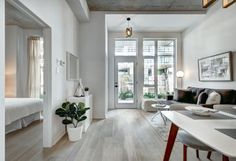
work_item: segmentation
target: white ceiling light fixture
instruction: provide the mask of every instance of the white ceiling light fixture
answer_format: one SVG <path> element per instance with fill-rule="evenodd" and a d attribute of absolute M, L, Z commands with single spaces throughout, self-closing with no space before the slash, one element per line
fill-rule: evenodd
<path fill-rule="evenodd" d="M 130 38 L 132 35 L 132 27 L 130 27 L 129 21 L 130 23 L 131 19 L 130 17 L 127 18 L 128 26 L 125 31 L 126 38 Z"/>

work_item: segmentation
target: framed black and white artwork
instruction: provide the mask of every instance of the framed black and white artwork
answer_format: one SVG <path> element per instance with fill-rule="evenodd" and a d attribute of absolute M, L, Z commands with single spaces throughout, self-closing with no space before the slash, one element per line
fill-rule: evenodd
<path fill-rule="evenodd" d="M 218 54 L 213 56 L 202 58 L 198 60 L 198 67 L 199 81 L 209 81 L 207 82 L 214 81 L 232 81 L 232 52 L 225 52 L 227 53 Z"/>

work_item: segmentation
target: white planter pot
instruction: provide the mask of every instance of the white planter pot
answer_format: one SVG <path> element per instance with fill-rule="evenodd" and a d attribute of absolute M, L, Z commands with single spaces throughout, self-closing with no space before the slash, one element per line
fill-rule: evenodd
<path fill-rule="evenodd" d="M 76 128 L 72 127 L 67 127 L 68 134 L 69 140 L 73 142 L 77 141 L 82 138 L 83 125 L 82 124 L 80 125 Z"/>

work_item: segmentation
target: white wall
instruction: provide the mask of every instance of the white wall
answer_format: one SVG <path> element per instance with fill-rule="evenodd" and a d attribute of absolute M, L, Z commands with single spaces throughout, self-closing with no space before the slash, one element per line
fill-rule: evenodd
<path fill-rule="evenodd" d="M 132 37 L 133 38 L 137 39 L 138 43 L 138 67 L 137 71 L 143 71 L 142 48 L 142 43 L 144 38 L 172 38 L 176 39 L 177 46 L 176 47 L 176 70 L 181 70 L 182 66 L 182 42 L 181 33 L 175 32 L 147 32 L 135 32 Z M 115 46 L 114 46 L 116 37 L 117 38 L 124 38 L 124 32 L 115 32 L 109 31 L 108 34 L 108 39 L 109 65 L 108 69 L 109 73 L 109 79 L 108 84 L 109 94 L 109 103 L 108 105 L 109 109 L 114 109 L 114 81 L 114 56 Z M 143 73 L 138 72 L 137 75 L 138 84 L 137 91 L 138 103 L 138 107 L 141 107 L 141 103 L 143 96 L 142 91 L 143 83 L 142 85 L 143 79 Z"/>
<path fill-rule="evenodd" d="M 48 140 L 44 144 L 44 146 L 49 147 L 56 143 L 59 138 L 65 134 L 64 127 L 61 123 L 61 119 L 55 115 L 55 109 L 61 105 L 63 101 L 65 101 L 67 97 L 73 95 L 75 87 L 75 83 L 72 81 L 66 81 L 66 71 L 65 67 L 60 68 L 60 73 L 56 73 L 56 59 L 66 61 L 66 51 L 70 52 L 78 56 L 78 46 L 79 42 L 78 40 L 79 28 L 79 24 L 76 18 L 68 5 L 65 0 L 31 0 L 32 1 L 24 0 L 19 0 L 42 20 L 51 28 L 51 48 L 52 53 L 51 57 L 52 61 L 50 62 L 52 67 L 51 76 L 51 82 L 52 86 L 51 88 L 52 92 L 49 98 L 51 98 L 51 103 L 48 108 L 51 113 L 52 114 L 48 114 L 48 119 L 50 124 L 47 133 Z M 48 31 L 47 34 L 50 34 Z"/>
<path fill-rule="evenodd" d="M 5 90 L 5 0 L 0 0 L 0 130 L 0 161 L 4 161 L 5 159 L 5 110 L 4 106 Z"/>
<path fill-rule="evenodd" d="M 236 89 L 236 55 L 235 57 L 236 47 L 236 13 L 236 6 L 235 4 L 224 10 L 221 6 L 221 1 L 212 6 L 208 12 L 206 17 L 200 24 L 189 29 L 183 33 L 183 52 L 184 60 L 183 58 L 185 75 L 184 80 L 184 87 L 191 86 L 203 87 L 214 88 L 223 88 Z M 198 59 L 201 58 L 221 53 L 229 51 L 234 51 L 233 61 L 234 79 L 235 81 L 231 82 L 202 82 L 198 81 Z"/>
<path fill-rule="evenodd" d="M 82 78 L 84 86 L 88 87 L 93 95 L 94 103 L 94 112 L 93 114 L 94 118 L 105 118 L 106 112 L 106 100 L 105 96 L 106 94 L 105 90 L 106 86 L 105 76 L 106 66 L 106 62 L 105 39 L 105 16 L 104 12 L 91 12 L 90 17 L 90 21 L 86 22 L 80 23 L 79 34 L 80 32 L 80 37 L 79 41 L 80 41 L 79 47 L 80 49 L 79 53 L 80 65 L 80 77 Z"/>
<path fill-rule="evenodd" d="M 22 29 L 20 27 L 13 25 L 9 25 L 11 26 L 6 26 L 5 31 L 6 31 L 5 36 L 5 41 L 6 45 L 5 50 L 6 55 L 5 56 L 5 80 L 6 84 L 5 89 L 5 96 L 8 97 L 16 97 L 17 93 L 17 80 L 16 82 L 17 74 L 17 59 L 19 51 L 19 39 L 22 33 Z"/>
<path fill-rule="evenodd" d="M 5 0 L 0 0 L 0 59 L 1 57 L 0 62 L 0 130 L 0 161 L 4 161 L 5 159 L 5 110 L 4 106 L 5 90 Z"/>

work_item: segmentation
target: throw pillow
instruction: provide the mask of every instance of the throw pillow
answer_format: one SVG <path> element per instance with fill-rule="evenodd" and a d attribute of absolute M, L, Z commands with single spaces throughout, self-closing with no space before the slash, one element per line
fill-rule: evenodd
<path fill-rule="evenodd" d="M 206 104 L 220 104 L 221 100 L 221 95 L 218 93 L 214 91 L 210 93 L 207 99 Z"/>
<path fill-rule="evenodd" d="M 201 92 L 198 97 L 197 103 L 198 105 L 203 104 L 205 104 L 207 100 L 208 96 L 207 93 L 203 92 Z"/>
<path fill-rule="evenodd" d="M 191 91 L 192 91 L 193 95 L 194 104 L 195 103 L 197 103 L 199 95 L 204 91 L 204 88 L 190 87 L 186 88 Z"/>
<path fill-rule="evenodd" d="M 194 103 L 193 98 L 192 92 L 188 90 L 179 89 L 175 89 L 174 96 L 174 100 L 178 102 L 190 103 Z"/>

